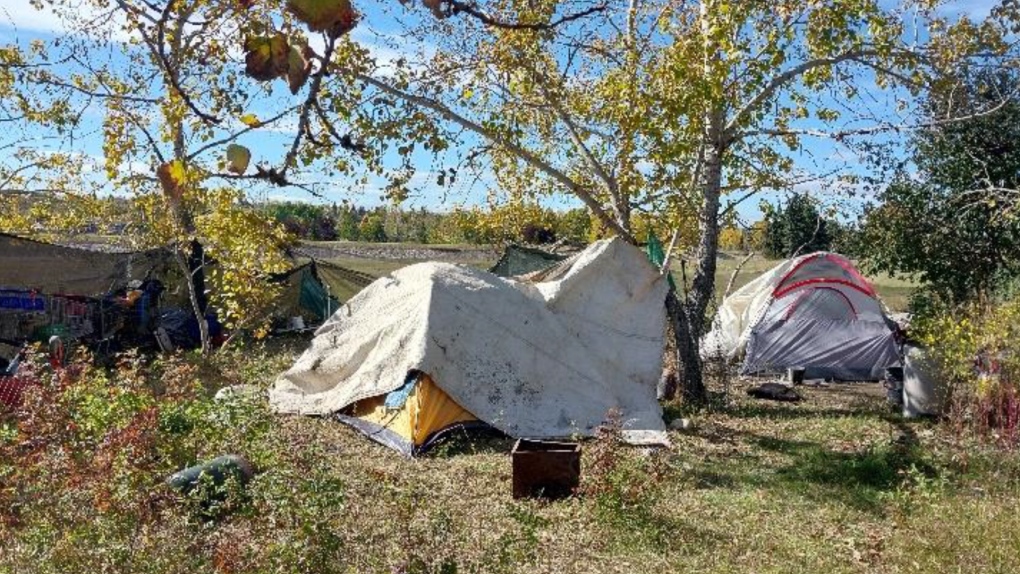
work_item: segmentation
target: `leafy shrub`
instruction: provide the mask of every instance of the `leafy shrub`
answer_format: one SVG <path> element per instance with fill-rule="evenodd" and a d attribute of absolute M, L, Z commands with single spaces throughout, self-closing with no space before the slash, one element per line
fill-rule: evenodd
<path fill-rule="evenodd" d="M 1020 299 L 1000 303 L 979 302 L 957 307 L 942 307 L 932 304 L 914 324 L 921 342 L 929 348 L 950 388 L 951 398 L 951 420 L 960 430 L 969 429 L 994 440 L 1002 446 L 1015 447 L 1020 443 L 1020 322 Z"/>

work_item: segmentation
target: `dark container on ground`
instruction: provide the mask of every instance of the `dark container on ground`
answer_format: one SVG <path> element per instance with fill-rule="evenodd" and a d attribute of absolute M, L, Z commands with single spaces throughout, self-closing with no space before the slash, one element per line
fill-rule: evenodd
<path fill-rule="evenodd" d="M 197 487 L 203 475 L 208 475 L 214 486 L 218 487 L 223 485 L 229 478 L 233 477 L 242 485 L 246 484 L 254 475 L 254 467 L 244 458 L 237 455 L 224 455 L 182 470 L 170 476 L 167 480 L 167 484 L 173 489 L 184 494 L 188 494 Z"/>
<path fill-rule="evenodd" d="M 794 367 L 788 369 L 788 378 L 789 382 L 793 385 L 799 385 L 803 384 L 804 380 L 805 374 L 806 369 L 801 367 Z"/>
<path fill-rule="evenodd" d="M 894 409 L 898 409 L 902 408 L 904 401 L 903 393 L 904 381 L 904 368 L 901 366 L 892 366 L 885 369 L 885 380 L 884 384 L 887 390 L 887 400 Z"/>
<path fill-rule="evenodd" d="M 576 443 L 518 439 L 512 448 L 513 498 L 535 497 L 558 498 L 569 496 L 579 487 L 581 455 L 580 445 Z"/>

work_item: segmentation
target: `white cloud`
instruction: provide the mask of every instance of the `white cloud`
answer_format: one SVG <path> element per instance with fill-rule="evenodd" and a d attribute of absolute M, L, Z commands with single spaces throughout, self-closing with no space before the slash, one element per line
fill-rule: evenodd
<path fill-rule="evenodd" d="M 29 0 L 5 0 L 4 5 L 0 7 L 0 24 L 14 27 L 21 31 L 50 32 L 63 32 L 65 28 L 60 17 L 51 11 L 40 11 L 31 6 Z"/>
<path fill-rule="evenodd" d="M 0 32 L 5 28 L 12 28 L 18 32 L 41 34 L 65 34 L 69 31 L 68 19 L 72 18 L 75 23 L 87 24 L 99 34 L 103 30 L 109 31 L 111 39 L 124 42 L 133 36 L 123 29 L 124 17 L 116 10 L 99 10 L 85 2 L 76 3 L 62 9 L 67 12 L 66 17 L 51 9 L 36 10 L 28 0 L 3 0 L 3 4 L 0 8 Z"/>

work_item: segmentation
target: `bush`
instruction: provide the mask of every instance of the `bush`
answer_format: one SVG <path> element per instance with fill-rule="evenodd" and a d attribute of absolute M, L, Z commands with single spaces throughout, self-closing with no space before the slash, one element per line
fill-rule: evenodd
<path fill-rule="evenodd" d="M 1020 299 L 1003 302 L 980 302 L 959 306 L 940 306 L 934 299 L 925 299 L 924 313 L 914 321 L 917 337 L 929 348 L 950 388 L 951 396 L 951 421 L 961 430 L 968 429 L 1009 448 L 1020 445 L 1020 314 Z"/>

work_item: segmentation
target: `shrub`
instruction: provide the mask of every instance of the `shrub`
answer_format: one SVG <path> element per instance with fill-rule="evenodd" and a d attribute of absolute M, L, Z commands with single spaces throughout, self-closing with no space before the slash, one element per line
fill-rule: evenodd
<path fill-rule="evenodd" d="M 1020 299 L 1004 302 L 978 302 L 956 307 L 939 306 L 929 303 L 924 315 L 915 321 L 917 336 L 929 349 L 951 390 L 951 420 L 960 430 L 969 429 L 994 440 L 1002 446 L 1014 447 L 1020 444 L 1020 353 Z"/>

